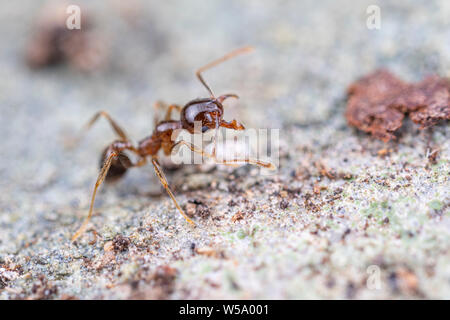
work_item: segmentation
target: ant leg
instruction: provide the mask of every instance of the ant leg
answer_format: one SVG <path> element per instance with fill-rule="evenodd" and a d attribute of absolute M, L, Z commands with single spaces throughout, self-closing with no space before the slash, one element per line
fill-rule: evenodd
<path fill-rule="evenodd" d="M 253 47 L 249 46 L 247 46 L 235 50 L 218 59 L 215 60 L 203 66 L 196 71 L 196 75 L 199 80 L 209 92 L 212 98 L 214 98 L 214 96 L 213 92 L 209 86 L 207 85 L 202 76 L 201 73 L 227 60 L 232 58 L 237 55 L 244 53 L 249 52 L 253 50 Z"/>
<path fill-rule="evenodd" d="M 226 128 L 236 130 L 245 130 L 244 124 L 243 126 L 239 121 L 233 120 L 230 122 L 228 122 L 224 120 L 223 119 L 220 123 L 220 126 Z"/>
<path fill-rule="evenodd" d="M 85 232 L 88 224 L 91 218 L 95 199 L 97 191 L 99 187 L 104 180 L 107 174 L 112 162 L 113 158 L 119 154 L 113 151 L 105 161 L 97 179 L 91 199 L 89 211 L 88 215 L 85 219 L 81 226 L 73 236 L 72 238 L 72 242 L 74 242 L 79 236 Z"/>
<path fill-rule="evenodd" d="M 218 135 L 220 124 L 219 118 L 216 118 L 215 129 L 215 134 L 213 138 L 213 147 L 212 154 L 215 158 L 216 157 L 217 141 Z"/>
<path fill-rule="evenodd" d="M 259 166 L 262 167 L 272 170 L 276 169 L 275 165 L 270 162 L 263 161 L 255 158 L 238 159 L 226 160 L 218 160 L 215 156 L 210 154 L 206 152 L 202 149 L 197 147 L 193 144 L 190 143 L 183 140 L 179 140 L 174 146 L 174 147 L 179 144 L 184 144 L 194 152 L 201 154 L 203 156 L 205 156 L 214 160 L 216 164 L 232 165 L 233 166 L 237 165 L 241 163 L 246 163 Z"/>
<path fill-rule="evenodd" d="M 176 207 L 181 214 L 186 220 L 186 221 L 192 225 L 196 225 L 195 224 L 184 212 L 176 200 L 175 197 L 170 189 L 166 178 L 156 158 L 152 158 L 152 163 L 154 167 L 155 171 L 163 186 L 171 198 Z"/>
<path fill-rule="evenodd" d="M 164 120 L 171 120 L 171 114 L 173 109 L 175 109 L 179 112 L 181 112 L 182 108 L 178 105 L 172 104 L 168 106 L 168 109 L 165 116 Z"/>
<path fill-rule="evenodd" d="M 100 111 L 95 114 L 85 126 L 75 143 L 78 144 L 85 132 L 89 130 L 98 120 L 101 116 L 102 117 L 106 118 L 116 134 L 120 137 L 120 139 L 124 141 L 128 141 L 129 140 L 125 132 L 112 118 L 107 112 L 103 111 Z"/>
<path fill-rule="evenodd" d="M 88 216 L 87 216 L 82 224 L 72 238 L 72 243 L 81 235 L 85 232 L 88 224 L 92 216 L 94 204 L 96 196 L 98 189 L 106 177 L 113 161 L 115 157 L 119 156 L 120 152 L 126 149 L 135 152 L 135 150 L 129 142 L 120 142 L 120 141 L 112 144 L 109 148 L 110 152 L 103 165 L 96 181 L 90 204 Z M 129 166 L 141 166 L 146 162 L 141 160 L 136 165 L 132 164 Z"/>
<path fill-rule="evenodd" d="M 127 141 L 129 140 L 125 132 L 111 117 L 107 112 L 103 111 L 98 111 L 87 124 L 86 126 L 86 130 L 90 129 L 95 122 L 101 117 L 102 117 L 106 118 L 115 132 L 123 141 Z"/>
<path fill-rule="evenodd" d="M 193 144 L 187 142 L 183 140 L 180 140 L 171 146 L 171 152 L 176 148 L 178 147 L 178 149 L 180 145 L 186 145 L 192 151 L 198 153 L 202 155 L 202 157 L 205 157 L 214 159 L 217 164 L 216 157 L 216 156 L 214 152 L 216 150 L 213 150 L 213 154 L 209 154 L 202 149 L 197 147 Z M 224 163 L 224 165 L 235 167 L 238 167 L 239 165 L 240 164 Z"/>
<path fill-rule="evenodd" d="M 217 141 L 218 131 L 220 126 L 226 127 L 227 128 L 231 128 L 227 126 L 228 123 L 224 121 L 223 120 L 219 122 L 219 119 L 216 119 L 215 135 L 213 139 L 213 145 L 214 143 L 212 155 L 216 156 Z M 224 94 L 226 95 L 222 95 L 217 98 L 217 101 L 222 104 L 225 99 L 232 98 L 239 99 L 239 96 L 235 94 Z M 239 124 L 239 126 L 236 125 L 232 127 L 232 129 L 239 130 L 245 130 L 244 126 L 243 126 Z M 236 123 L 235 119 L 234 122 Z"/>
<path fill-rule="evenodd" d="M 220 128 L 221 124 L 218 118 L 216 118 L 215 134 L 213 138 L 213 150 L 212 154 L 215 156 L 216 155 L 217 141 L 219 126 Z M 223 101 L 230 97 L 238 99 L 239 98 L 238 95 L 234 94 L 224 94 L 226 95 L 221 95 L 221 96 L 217 98 L 217 100 L 219 103 L 223 103 Z"/>
<path fill-rule="evenodd" d="M 214 158 L 216 157 L 217 141 L 219 127 L 223 127 L 235 130 L 245 130 L 245 127 L 240 123 L 235 120 L 231 121 L 233 122 L 228 122 L 223 120 L 219 122 L 218 123 L 218 119 L 216 119 L 215 134 L 213 138 L 213 146 L 212 155 Z"/>
<path fill-rule="evenodd" d="M 170 120 L 171 118 L 171 114 L 173 110 L 174 109 L 175 109 L 180 112 L 181 112 L 182 108 L 178 105 L 174 104 L 172 104 L 168 106 L 164 103 L 160 101 L 158 101 L 154 103 L 154 108 L 157 109 L 163 109 L 167 108 L 166 115 L 165 113 L 164 120 Z M 157 116 L 155 114 L 154 121 L 154 125 L 156 126 L 159 122 L 159 120 Z"/>
<path fill-rule="evenodd" d="M 232 98 L 239 99 L 239 96 L 236 94 L 224 94 L 226 95 L 222 95 L 217 98 L 217 100 L 221 103 L 223 103 L 223 101 L 229 98 Z"/>
<path fill-rule="evenodd" d="M 157 113 L 156 110 L 164 109 L 166 106 L 166 104 L 164 102 L 160 101 L 156 101 L 153 105 L 154 110 L 155 108 L 154 119 L 154 127 L 156 127 L 159 122 L 160 121 Z"/>

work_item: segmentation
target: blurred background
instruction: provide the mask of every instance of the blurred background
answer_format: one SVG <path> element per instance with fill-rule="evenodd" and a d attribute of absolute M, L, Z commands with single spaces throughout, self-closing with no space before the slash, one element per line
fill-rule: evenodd
<path fill-rule="evenodd" d="M 448 21 L 450 6 L 446 1 L 415 1 L 413 6 L 405 2 L 377 2 L 381 9 L 381 29 L 372 31 L 366 27 L 367 9 L 374 1 L 325 1 L 319 5 L 316 1 L 191 1 L 187 4 L 176 1 L 77 1 L 83 17 L 89 20 L 89 29 L 94 35 L 90 41 L 101 48 L 100 66 L 83 71 L 67 62 L 33 69 L 26 64 L 27 50 L 39 29 L 38 23 L 43 15 L 60 15 L 64 2 L 26 0 L 19 3 L 9 2 L 2 6 L 0 24 L 1 39 L 0 68 L 1 148 L 4 154 L 0 163 L 1 180 L 11 188 L 11 182 L 23 184 L 23 176 L 28 176 L 26 184 L 40 184 L 45 175 L 64 166 L 62 177 L 81 174 L 79 170 L 68 170 L 73 166 L 84 166 L 97 160 L 97 154 L 114 136 L 106 124 L 97 125 L 76 153 L 65 153 L 63 141 L 76 133 L 97 110 L 106 110 L 121 123 L 134 139 L 138 140 L 151 133 L 153 122 L 153 103 L 158 100 L 183 105 L 194 98 L 208 95 L 194 75 L 196 69 L 209 61 L 243 45 L 252 45 L 256 49 L 254 53 L 236 58 L 205 73 L 205 77 L 217 94 L 235 92 L 241 96 L 240 101 L 227 101 L 226 118 L 238 118 L 250 128 L 279 128 L 292 123 L 301 124 L 322 121 L 335 112 L 335 106 L 344 99 L 346 87 L 358 77 L 378 67 L 386 67 L 407 80 L 417 81 L 430 72 L 449 76 L 450 50 Z"/>
<path fill-rule="evenodd" d="M 39 32 L 38 20 L 44 13 L 48 15 L 64 6 L 64 2 L 25 0 L 19 3 L 5 2 L 1 9 L 0 92 L 1 121 L 0 126 L 2 157 L 0 164 L 1 181 L 10 188 L 26 179 L 28 185 L 42 183 L 43 175 L 65 168 L 62 178 L 80 174 L 79 170 L 69 171 L 70 167 L 90 163 L 113 136 L 106 124 L 98 125 L 90 134 L 85 144 L 76 153 L 64 153 L 62 141 L 78 132 L 90 116 L 98 110 L 106 110 L 122 124 L 134 139 L 138 140 L 151 132 L 153 123 L 153 104 L 157 99 L 182 105 L 194 98 L 206 96 L 206 92 L 194 75 L 195 70 L 207 62 L 239 46 L 251 45 L 256 48 L 255 53 L 237 58 L 207 72 L 204 76 L 217 93 L 235 92 L 241 96 L 240 101 L 228 101 L 227 118 L 239 118 L 250 128 L 280 128 L 289 123 L 306 124 L 323 120 L 335 111 L 333 107 L 345 97 L 345 88 L 356 78 L 378 67 L 387 67 L 408 80 L 418 80 L 430 72 L 449 76 L 450 50 L 448 21 L 450 6 L 446 1 L 415 1 L 413 6 L 399 0 L 394 3 L 387 1 L 325 1 L 319 5 L 316 1 L 191 1 L 187 4 L 176 1 L 77 1 L 83 17 L 87 18 L 95 36 L 90 40 L 103 48 L 100 69 L 81 71 L 67 63 L 33 69 L 26 64 L 27 49 L 34 35 Z M 381 29 L 369 30 L 366 25 L 367 6 L 378 4 L 381 10 Z"/>
<path fill-rule="evenodd" d="M 69 148 L 70 142 L 90 117 L 98 110 L 108 111 L 136 141 L 150 134 L 153 129 L 154 102 L 158 100 L 183 105 L 194 98 L 207 96 L 207 92 L 194 75 L 195 69 L 239 46 L 251 45 L 255 47 L 254 53 L 240 56 L 206 72 L 204 76 L 216 94 L 236 92 L 241 99 L 226 102 L 225 119 L 238 119 L 251 128 L 277 128 L 318 126 L 304 138 L 281 131 L 285 149 L 289 142 L 310 139 L 326 140 L 339 128 L 346 128 L 343 117 L 346 87 L 357 78 L 379 67 L 386 67 L 406 80 L 418 81 L 431 72 L 450 77 L 450 1 L 346 1 L 263 1 L 259 0 L 195 1 L 143 1 L 137 0 L 71 1 L 81 8 L 81 32 L 89 32 L 87 42 L 94 50 L 86 62 L 67 59 L 53 65 L 29 61 L 29 55 L 40 32 L 45 32 L 45 21 L 51 25 L 51 16 L 65 6 L 64 2 L 22 0 L 18 1 L 3 1 L 0 13 L 0 221 L 3 225 L 0 247 L 0 255 L 18 253 L 24 241 L 46 230 L 55 230 L 53 224 L 44 222 L 36 230 L 30 227 L 39 221 L 57 221 L 71 230 L 84 214 L 91 188 L 97 173 L 100 152 L 115 137 L 106 122 L 101 121 L 76 148 Z M 160 188 L 150 168 L 130 172 L 130 177 L 113 191 L 122 196 Z M 381 29 L 370 30 L 366 24 L 369 15 L 366 11 L 369 5 L 378 5 L 381 10 Z M 118 202 L 115 198 L 102 197 L 97 204 Z M 287 177 L 294 167 L 287 164 L 281 174 Z M 66 231 L 57 238 L 64 242 L 70 231 Z M 81 209 L 74 218 L 73 208 Z"/>

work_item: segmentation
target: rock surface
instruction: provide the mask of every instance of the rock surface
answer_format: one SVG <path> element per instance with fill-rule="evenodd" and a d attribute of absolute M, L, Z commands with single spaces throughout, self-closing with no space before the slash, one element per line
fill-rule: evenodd
<path fill-rule="evenodd" d="M 119 1 L 79 1 L 82 10 L 89 10 L 96 32 L 103 33 L 110 62 L 101 70 L 87 74 L 66 65 L 32 71 L 25 63 L 25 50 L 42 1 L 26 0 L 4 4 L 0 13 L 0 148 L 0 299 L 143 298 L 166 299 L 262 298 L 269 299 L 330 298 L 450 298 L 450 204 L 449 186 L 450 130 L 447 123 L 423 131 L 406 121 L 396 142 L 384 143 L 347 126 L 344 115 L 346 88 L 358 78 L 378 68 L 388 68 L 407 82 L 418 82 L 430 73 L 450 77 L 450 54 L 449 1 L 440 1 L 380 1 L 381 29 L 368 30 L 366 9 L 373 1 L 270 1 L 189 1 L 189 6 L 171 2 L 127 1 L 127 8 Z M 208 94 L 193 75 L 196 68 L 232 49 L 249 43 L 257 49 L 252 55 L 243 56 L 205 73 L 205 77 L 216 93 L 236 92 L 242 99 L 226 103 L 225 119 L 238 119 L 251 128 L 280 128 L 280 164 L 276 175 L 262 176 L 252 167 L 231 168 L 187 166 L 167 174 L 179 201 L 198 224 L 194 229 L 184 221 L 163 192 L 151 167 L 133 170 L 122 180 L 101 190 L 89 231 L 74 245 L 69 240 L 85 216 L 103 148 L 115 137 L 105 122 L 95 126 L 76 148 L 68 146 L 91 115 L 101 109 L 109 111 L 137 141 L 153 130 L 153 103 L 157 100 L 180 104 Z"/>

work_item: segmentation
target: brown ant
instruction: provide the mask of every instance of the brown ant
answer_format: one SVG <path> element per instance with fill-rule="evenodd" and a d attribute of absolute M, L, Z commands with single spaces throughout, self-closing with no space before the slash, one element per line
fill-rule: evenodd
<path fill-rule="evenodd" d="M 166 155 L 170 155 L 176 145 L 186 145 L 193 151 L 215 160 L 219 164 L 234 165 L 240 163 L 248 163 L 271 169 L 276 169 L 272 163 L 250 158 L 243 159 L 219 160 L 216 157 L 217 132 L 220 126 L 234 130 L 245 130 L 244 126 L 235 120 L 228 122 L 223 119 L 224 109 L 222 103 L 228 98 L 239 98 L 234 94 L 225 94 L 216 98 L 211 89 L 204 80 L 200 73 L 239 54 L 250 51 L 253 47 L 244 47 L 231 52 L 220 58 L 209 63 L 197 70 L 196 76 L 205 87 L 210 94 L 209 98 L 196 99 L 189 102 L 182 108 L 176 104 L 169 105 L 164 120 L 156 123 L 152 135 L 141 140 L 135 148 L 130 141 L 123 129 L 111 118 L 109 114 L 103 111 L 96 113 L 87 125 L 87 130 L 101 117 L 106 118 L 119 138 L 108 146 L 104 151 L 101 158 L 101 169 L 96 182 L 92 196 L 88 215 L 81 226 L 71 239 L 75 241 L 86 229 L 92 215 L 97 190 L 104 180 L 111 181 L 122 177 L 129 168 L 143 166 L 149 157 L 157 175 L 178 210 L 188 223 L 194 225 L 193 221 L 186 215 L 176 200 L 174 195 L 170 189 L 166 178 L 157 159 L 157 153 L 161 148 Z M 213 141 L 214 145 L 212 155 L 190 143 L 182 140 L 175 142 L 172 136 L 175 130 L 186 129 L 190 134 L 199 133 L 194 126 L 194 121 L 201 121 L 201 134 L 211 129 L 217 130 Z M 172 109 L 180 110 L 180 120 L 170 120 Z M 138 159 L 134 164 L 123 151 L 128 151 L 134 153 Z"/>

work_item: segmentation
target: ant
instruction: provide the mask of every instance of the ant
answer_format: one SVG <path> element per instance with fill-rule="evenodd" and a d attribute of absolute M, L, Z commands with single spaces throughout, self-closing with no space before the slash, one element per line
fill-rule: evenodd
<path fill-rule="evenodd" d="M 224 56 L 205 65 L 196 71 L 196 76 L 209 93 L 211 97 L 195 99 L 189 102 L 182 108 L 176 104 L 168 105 L 164 121 L 155 122 L 155 129 L 151 135 L 138 142 L 137 147 L 133 145 L 123 129 L 116 123 L 106 111 L 97 112 L 88 123 L 85 130 L 89 129 L 100 117 L 104 117 L 109 123 L 119 139 L 111 143 L 104 151 L 101 157 L 101 169 L 95 184 L 91 199 L 88 215 L 81 226 L 72 238 L 73 242 L 86 231 L 87 226 L 92 216 L 95 198 L 98 190 L 103 181 L 110 182 L 120 178 L 132 167 L 140 167 L 146 164 L 149 157 L 160 181 L 180 213 L 192 226 L 196 224 L 186 215 L 176 200 L 158 161 L 157 153 L 161 148 L 166 155 L 170 155 L 176 146 L 186 145 L 192 151 L 213 159 L 217 164 L 234 165 L 241 163 L 248 163 L 274 170 L 275 166 L 271 163 L 252 158 L 225 160 L 217 160 L 216 155 L 217 132 L 220 127 L 236 130 L 245 130 L 244 126 L 236 120 L 229 122 L 223 119 L 224 108 L 222 104 L 227 98 L 238 98 L 237 94 L 227 94 L 216 97 L 211 89 L 203 79 L 202 72 L 219 64 L 239 54 L 251 51 L 253 47 L 243 47 L 229 53 Z M 172 135 L 181 129 L 186 129 L 190 134 L 203 133 L 211 129 L 215 130 L 212 154 L 208 153 L 192 144 L 183 140 L 175 142 Z M 171 120 L 171 115 L 173 108 L 180 112 L 180 120 Z M 124 152 L 125 150 L 136 155 L 138 159 L 134 164 Z M 201 122 L 200 131 L 194 124 L 195 120 Z M 163 105 L 157 101 L 156 106 Z"/>

